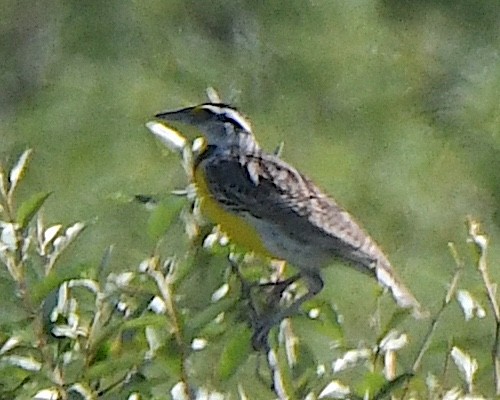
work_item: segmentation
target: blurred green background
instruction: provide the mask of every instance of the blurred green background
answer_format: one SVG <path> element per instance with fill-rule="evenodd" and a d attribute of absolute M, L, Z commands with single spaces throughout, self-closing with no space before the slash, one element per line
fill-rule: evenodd
<path fill-rule="evenodd" d="M 430 310 L 438 309 L 455 266 L 446 244 L 455 241 L 469 268 L 471 264 L 464 222 L 468 214 L 481 220 L 491 239 L 490 266 L 495 267 L 500 257 L 500 2 L 493 0 L 477 2 L 465 1 L 237 1 L 53 1 L 35 2 L 25 0 L 1 2 L 0 156 L 10 163 L 27 147 L 35 148 L 34 158 L 22 191 L 54 190 L 44 210 L 47 222 L 93 221 L 75 249 L 79 259 L 97 263 L 107 245 L 115 244 L 113 263 L 117 270 L 135 265 L 151 251 L 155 243 L 146 233 L 148 214 L 139 204 L 123 200 L 137 194 L 165 194 L 186 184 L 177 155 L 167 154 L 143 126 L 156 112 L 206 101 L 205 87 L 214 86 L 224 100 L 238 106 L 251 120 L 258 139 L 270 151 L 281 141 L 285 142 L 283 158 L 302 170 L 355 215 L 380 244 L 409 286 Z M 323 297 L 340 304 L 340 312 L 366 330 L 366 312 L 359 297 L 372 294 L 369 281 L 341 268 L 326 271 L 327 287 Z M 472 352 L 482 350 L 485 369 L 490 357 L 483 344 L 490 339 L 491 320 L 469 322 L 466 326 L 457 308 L 449 319 L 450 327 L 459 322 L 463 331 L 458 335 Z M 484 301 L 482 286 L 473 269 L 467 268 L 461 283 Z M 494 281 L 500 280 L 498 269 L 492 271 Z"/>

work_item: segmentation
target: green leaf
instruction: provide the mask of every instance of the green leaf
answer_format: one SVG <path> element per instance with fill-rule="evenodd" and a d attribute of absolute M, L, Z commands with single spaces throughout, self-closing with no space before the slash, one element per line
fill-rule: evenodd
<path fill-rule="evenodd" d="M 90 269 L 90 265 L 84 264 L 74 264 L 60 268 L 54 268 L 48 275 L 38 282 L 33 285 L 30 291 L 32 301 L 37 304 L 47 297 L 50 292 L 56 289 L 65 281 L 72 279 L 76 279 L 81 277 L 83 272 Z"/>
<path fill-rule="evenodd" d="M 297 399 L 296 386 L 299 382 L 295 380 L 294 376 L 292 376 L 292 371 L 290 366 L 288 363 L 288 359 L 286 351 L 285 346 L 278 345 L 278 328 L 274 328 L 274 334 L 272 334 L 273 340 L 270 342 L 275 342 L 270 346 L 276 351 L 276 360 L 277 364 L 276 368 L 279 372 L 280 380 L 280 389 L 283 393 L 282 395 L 288 399 Z"/>
<path fill-rule="evenodd" d="M 334 309 L 330 303 L 323 303 L 319 305 L 320 310 L 320 314 L 319 319 L 322 322 L 319 324 L 315 324 L 314 327 L 316 330 L 336 341 L 339 343 L 344 343 L 344 339 L 345 340 L 343 327 L 339 320 L 338 312 Z"/>
<path fill-rule="evenodd" d="M 100 379 L 103 377 L 107 377 L 122 373 L 124 374 L 140 362 L 143 356 L 138 350 L 133 349 L 129 349 L 118 356 L 110 357 L 104 361 L 99 362 L 85 370 L 85 378 L 89 380 Z"/>
<path fill-rule="evenodd" d="M 179 214 L 181 209 L 185 203 L 185 199 L 177 196 L 172 196 L 157 205 L 152 212 L 148 221 L 148 233 L 150 237 L 156 240 L 162 236 L 170 226 L 175 217 Z"/>
<path fill-rule="evenodd" d="M 232 335 L 228 340 L 224 349 L 223 350 L 218 363 L 217 374 L 218 379 L 224 381 L 230 378 L 247 359 L 252 350 L 251 347 L 251 341 L 252 331 L 244 324 L 240 324 L 240 325 L 230 330 Z"/>
<path fill-rule="evenodd" d="M 184 332 L 187 337 L 195 337 L 201 329 L 202 329 L 217 317 L 221 312 L 225 312 L 235 305 L 234 304 L 239 300 L 231 296 L 232 297 L 226 297 L 212 304 L 199 313 L 190 318 L 186 320 L 186 324 Z"/>
<path fill-rule="evenodd" d="M 385 378 L 381 372 L 367 372 L 364 376 L 362 381 L 356 386 L 356 391 L 361 397 L 365 392 L 372 393 L 376 393 L 384 387 L 387 382 Z"/>
<path fill-rule="evenodd" d="M 104 254 L 98 267 L 98 280 L 100 284 L 105 284 L 106 280 L 106 278 L 110 272 L 109 270 L 110 268 L 110 264 L 112 257 L 114 247 L 113 245 L 109 245 L 105 250 Z"/>
<path fill-rule="evenodd" d="M 411 310 L 407 309 L 399 308 L 393 312 L 390 319 L 387 323 L 383 328 L 381 335 L 380 334 L 376 342 L 380 342 L 391 330 L 398 328 L 407 317 L 411 315 Z"/>
<path fill-rule="evenodd" d="M 23 230 L 42 206 L 47 198 L 53 193 L 51 192 L 40 192 L 33 195 L 27 200 L 22 203 L 19 208 L 17 212 L 16 220 L 20 225 Z"/>
<path fill-rule="evenodd" d="M 169 331 L 167 326 L 168 322 L 164 316 L 160 315 L 152 315 L 148 314 L 131 320 L 122 320 L 124 319 L 114 320 L 103 326 L 102 325 L 98 331 L 97 330 L 92 338 L 91 346 L 89 346 L 90 350 L 100 352 L 108 345 L 116 340 L 117 337 L 121 336 L 124 331 L 130 330 L 132 334 L 132 337 L 136 335 L 134 331 L 143 329 L 147 326 L 160 327 L 165 329 L 165 333 Z"/>
<path fill-rule="evenodd" d="M 112 347 L 121 341 L 121 334 L 124 321 L 123 319 L 115 319 L 103 326 L 99 326 L 94 332 L 87 344 L 88 352 L 94 354 L 96 359 L 102 359 L 107 358 L 107 354 L 110 352 Z"/>
<path fill-rule="evenodd" d="M 133 319 L 124 321 L 122 325 L 122 329 L 133 329 L 144 328 L 148 326 L 165 328 L 165 335 L 169 335 L 170 328 L 170 324 L 167 318 L 163 315 L 149 314 L 145 314 L 147 315 L 142 315 L 138 318 Z"/>
<path fill-rule="evenodd" d="M 387 382 L 373 398 L 375 400 L 377 400 L 385 398 L 389 398 L 389 395 L 394 394 L 394 391 L 406 384 L 409 380 L 413 378 L 414 374 L 410 373 L 403 373 L 391 381 Z"/>

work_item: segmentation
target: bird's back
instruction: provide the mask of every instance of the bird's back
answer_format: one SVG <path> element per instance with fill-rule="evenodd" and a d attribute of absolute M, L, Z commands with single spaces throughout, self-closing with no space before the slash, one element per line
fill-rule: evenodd
<path fill-rule="evenodd" d="M 247 151 L 241 147 L 235 147 L 228 149 L 208 148 L 197 164 L 197 169 L 201 172 L 210 202 L 214 202 L 227 214 L 235 218 L 225 220 L 233 226 L 221 223 L 220 213 L 214 218 L 231 237 L 231 232 L 238 234 L 234 239 L 252 250 L 283 259 L 300 268 L 303 273 L 311 269 L 315 271 L 337 259 L 348 263 L 363 272 L 374 276 L 386 287 L 390 289 L 399 304 L 405 307 L 415 307 L 419 304 L 398 278 L 385 255 L 376 243 L 347 212 L 315 185 L 312 181 L 301 174 L 293 167 L 278 157 L 264 152 L 258 148 Z"/>

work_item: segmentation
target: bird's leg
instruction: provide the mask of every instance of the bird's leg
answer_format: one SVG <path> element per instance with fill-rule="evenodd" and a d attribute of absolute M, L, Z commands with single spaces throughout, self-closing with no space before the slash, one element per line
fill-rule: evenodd
<path fill-rule="evenodd" d="M 283 280 L 273 282 L 269 282 L 261 283 L 258 285 L 261 287 L 270 287 L 268 286 L 283 288 L 281 291 L 282 292 L 291 284 L 297 281 L 301 276 L 300 274 L 296 274 L 292 276 Z"/>
<path fill-rule="evenodd" d="M 270 282 L 260 283 L 258 286 L 262 288 L 272 287 L 272 290 L 268 297 L 272 300 L 277 299 L 276 303 L 282 296 L 284 291 L 292 284 L 298 280 L 301 276 L 300 274 L 296 274 L 286 279 L 274 282 Z"/>
<path fill-rule="evenodd" d="M 249 308 L 250 313 L 250 317 L 252 325 L 252 327 L 259 318 L 257 310 L 254 304 L 252 297 L 251 291 L 254 286 L 254 284 L 247 281 L 243 276 L 236 261 L 231 257 L 229 257 L 229 261 L 231 268 L 233 272 L 237 277 L 241 285 L 241 298 L 245 300 Z"/>
<path fill-rule="evenodd" d="M 254 333 L 252 339 L 252 344 L 255 350 L 263 350 L 267 352 L 269 350 L 268 337 L 269 332 L 274 325 L 279 325 L 282 320 L 298 313 L 302 304 L 317 295 L 322 289 L 324 285 L 321 276 L 316 271 L 307 271 L 307 274 L 303 272 L 303 277 L 305 280 L 308 287 L 308 292 L 294 302 L 289 306 L 272 315 L 257 320 L 254 326 Z M 294 278 L 297 279 L 295 276 L 288 279 Z"/>

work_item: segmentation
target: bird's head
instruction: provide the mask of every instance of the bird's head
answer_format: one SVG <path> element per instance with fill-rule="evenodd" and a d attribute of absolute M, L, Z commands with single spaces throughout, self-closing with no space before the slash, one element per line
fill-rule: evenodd
<path fill-rule="evenodd" d="M 225 104 L 209 103 L 208 103 L 173 111 L 162 112 L 155 115 L 156 119 L 173 123 L 177 123 L 192 125 L 202 132 L 206 140 L 208 145 L 225 146 L 237 144 L 242 136 L 247 136 L 253 138 L 250 123 L 234 108 Z"/>

